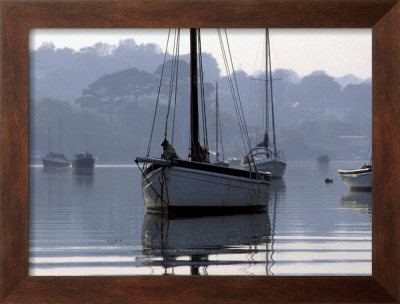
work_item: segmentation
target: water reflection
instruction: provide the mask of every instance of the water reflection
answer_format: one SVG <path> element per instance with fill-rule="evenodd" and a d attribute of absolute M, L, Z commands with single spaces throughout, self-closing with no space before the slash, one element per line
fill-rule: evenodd
<path fill-rule="evenodd" d="M 273 179 L 271 185 L 269 207 L 269 211 L 272 217 L 271 230 L 271 249 L 269 258 L 270 262 L 267 267 L 267 274 L 273 274 L 272 269 L 275 263 L 274 254 L 275 237 L 276 233 L 277 213 L 277 208 L 279 203 L 286 201 L 286 184 L 284 179 Z"/>
<path fill-rule="evenodd" d="M 224 274 L 220 266 L 237 266 L 244 273 L 259 272 L 261 267 L 263 274 L 268 274 L 268 257 L 271 251 L 271 227 L 268 213 L 264 211 L 259 213 L 220 216 L 190 217 L 178 217 L 172 218 L 167 215 L 147 213 L 144 218 L 142 233 L 143 254 L 148 258 L 143 264 L 150 267 L 162 267 L 165 274 L 175 274 L 176 271 L 194 275 Z"/>
<path fill-rule="evenodd" d="M 275 201 L 280 201 L 284 200 L 286 193 L 286 184 L 284 179 L 272 179 L 270 191 L 270 202 L 274 200 L 275 198 Z"/>
<path fill-rule="evenodd" d="M 46 192 L 41 193 L 45 199 L 45 193 L 47 192 L 47 199 L 42 200 L 38 203 L 46 205 L 49 209 L 56 206 L 63 206 L 65 188 L 64 183 L 65 185 L 65 180 L 66 176 L 70 174 L 71 168 L 46 168 L 42 167 L 42 172 L 44 179 L 47 180 L 48 186 Z M 36 187 L 30 187 L 30 193 L 32 194 L 33 191 L 37 191 Z"/>
<path fill-rule="evenodd" d="M 328 173 L 330 169 L 330 162 L 328 161 L 317 161 L 317 167 L 319 172 L 324 173 Z"/>
<path fill-rule="evenodd" d="M 90 186 L 93 184 L 94 176 L 94 168 L 75 168 L 72 170 L 73 174 L 72 174 L 74 182 L 78 187 L 80 186 L 87 187 L 85 186 Z"/>
<path fill-rule="evenodd" d="M 355 213 L 366 214 L 371 214 L 372 212 L 372 192 L 370 191 L 355 191 L 349 190 L 342 196 L 340 202 L 340 206 L 343 208 L 351 208 Z"/>
<path fill-rule="evenodd" d="M 74 168 L 73 171 L 73 175 L 78 178 L 82 178 L 93 177 L 94 175 L 94 168 Z"/>
<path fill-rule="evenodd" d="M 141 175 L 135 166 L 97 166 L 93 172 L 82 172 L 69 168 L 43 170 L 42 166 L 30 166 L 29 171 L 29 275 L 160 275 L 164 274 L 189 275 L 371 275 L 371 192 L 352 192 L 340 181 L 327 186 L 323 181 L 327 176 L 335 176 L 336 168 L 357 167 L 352 162 L 331 162 L 329 172 L 319 171 L 316 161 L 308 162 L 290 162 L 284 179 L 273 179 L 268 206 L 264 213 L 236 215 L 163 218 L 159 215 L 147 215 L 140 186 Z"/>

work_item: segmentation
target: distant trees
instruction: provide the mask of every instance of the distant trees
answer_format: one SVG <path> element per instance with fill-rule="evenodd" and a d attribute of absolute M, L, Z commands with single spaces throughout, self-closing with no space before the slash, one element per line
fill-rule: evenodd
<path fill-rule="evenodd" d="M 112 120 L 113 113 L 116 109 L 119 110 L 122 105 L 131 102 L 137 103 L 139 96 L 144 96 L 149 94 L 153 94 L 156 89 L 156 80 L 153 74 L 133 68 L 124 70 L 103 76 L 89 85 L 88 88 L 83 90 L 82 95 L 74 101 L 83 108 L 87 108 L 94 109 L 102 113 L 107 113 L 109 121 Z"/>
<path fill-rule="evenodd" d="M 145 150 L 152 121 L 162 68 L 163 52 L 153 44 L 139 45 L 133 40 L 126 40 L 115 46 L 99 43 L 76 52 L 69 48 L 57 49 L 50 44 L 30 53 L 31 72 L 30 76 L 31 112 L 35 115 L 32 144 L 45 149 L 48 145 L 48 127 L 62 119 L 65 126 L 65 143 L 78 150 L 87 144 L 105 158 L 120 159 Z M 342 135 L 352 135 L 369 136 L 371 131 L 371 85 L 351 75 L 338 80 L 320 70 L 302 78 L 291 70 L 275 70 L 272 77 L 277 80 L 273 82 L 276 129 L 278 143 L 290 158 L 303 159 L 320 152 L 316 148 L 316 143 L 322 141 L 330 147 L 349 149 L 340 145 L 338 137 Z M 204 82 L 209 142 L 213 142 L 215 124 L 214 91 L 215 80 L 219 82 L 219 101 L 225 151 L 232 156 L 241 140 L 227 77 L 221 75 L 216 61 L 210 54 L 203 54 Z M 258 140 L 256 133 L 264 127 L 265 87 L 264 81 L 265 75 L 253 76 L 239 69 L 236 73 L 243 109 L 252 139 Z M 190 93 L 190 68 L 188 55 L 181 55 L 179 62 L 176 115 L 175 124 L 175 144 L 181 156 L 187 154 L 188 138 L 188 120 Z M 155 130 L 154 141 L 163 136 L 170 88 L 172 60 L 168 59 L 165 65 Z M 168 136 L 172 133 L 173 111 L 169 113 Z M 354 152 L 361 147 L 354 146 Z M 71 103 L 58 100 L 76 101 Z"/>
<path fill-rule="evenodd" d="M 36 101 L 46 97 L 55 99 L 72 101 L 81 96 L 82 90 L 88 87 L 88 85 L 104 75 L 135 67 L 140 70 L 146 71 L 150 73 L 154 72 L 163 59 L 163 55 L 159 47 L 153 44 L 138 44 L 132 39 L 120 41 L 118 46 L 99 43 L 89 47 L 83 48 L 79 51 L 75 51 L 69 48 L 57 49 L 51 44 L 45 44 L 35 51 L 30 51 L 29 55 L 30 67 L 30 82 L 31 86 L 34 90 L 31 95 Z"/>
<path fill-rule="evenodd" d="M 178 77 L 177 81 L 178 89 L 178 99 L 189 102 L 190 98 L 190 67 L 189 63 L 185 61 L 180 59 L 178 62 Z M 167 60 L 165 64 L 164 69 L 162 88 L 161 92 L 164 96 L 168 96 L 169 92 L 171 77 L 171 71 L 173 67 L 173 60 Z M 208 82 L 204 82 L 204 94 L 207 99 L 210 96 L 214 90 L 214 86 Z M 158 67 L 154 73 L 160 79 L 163 68 L 162 64 L 158 66 Z"/>
<path fill-rule="evenodd" d="M 147 143 L 147 137 L 134 128 L 125 131 L 111 125 L 99 115 L 90 111 L 79 109 L 68 102 L 51 99 L 43 99 L 35 104 L 29 111 L 31 124 L 29 130 L 30 146 L 30 150 L 37 150 L 44 154 L 48 152 L 49 140 L 48 131 L 51 127 L 51 146 L 58 152 L 64 153 L 67 158 L 72 158 L 74 153 L 87 150 L 93 153 L 98 157 L 100 162 L 109 161 L 131 161 L 135 155 L 144 154 Z M 62 145 L 60 148 L 60 132 L 62 137 Z M 144 125 L 143 128 L 149 128 L 149 125 Z M 60 130 L 60 121 L 62 125 L 62 130 Z"/>
<path fill-rule="evenodd" d="M 135 68 L 128 69 L 105 75 L 93 82 L 89 84 L 88 88 L 83 89 L 82 95 L 75 100 L 76 104 L 85 109 L 91 109 L 106 115 L 109 121 L 120 120 L 121 107 L 129 103 L 134 103 L 136 106 L 140 98 L 152 98 L 155 102 L 157 95 L 163 66 L 159 65 L 154 74 Z M 168 60 L 165 64 L 163 74 L 163 80 L 160 93 L 160 96 L 165 100 L 169 98 L 171 82 L 173 80 L 173 87 L 177 86 L 177 96 L 178 102 L 185 102 L 189 103 L 190 97 L 190 65 L 186 62 L 179 59 L 178 70 L 178 79 L 176 82 L 171 75 L 171 70 L 173 66 L 172 60 Z M 206 82 L 204 85 L 204 92 L 205 98 L 209 97 L 214 90 L 214 86 Z M 175 90 L 172 91 L 174 96 Z"/>

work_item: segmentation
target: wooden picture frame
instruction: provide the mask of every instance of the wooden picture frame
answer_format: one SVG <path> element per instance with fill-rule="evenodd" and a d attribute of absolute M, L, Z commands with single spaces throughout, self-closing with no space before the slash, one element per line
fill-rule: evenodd
<path fill-rule="evenodd" d="M 217 302 L 242 303 L 265 302 L 291 303 L 295 302 L 314 303 L 400 303 L 400 88 L 400 0 L 218 0 L 214 1 L 198 0 L 136 0 L 132 1 L 90 0 L 1 0 L 1 46 L 0 101 L 1 154 L 0 183 L 1 187 L 0 276 L 0 303 L 48 303 L 52 302 L 97 303 L 109 302 L 124 303 L 158 302 L 167 303 Z M 373 28 L 373 189 L 372 276 L 294 277 L 217 277 L 151 277 L 145 276 L 123 277 L 34 277 L 28 275 L 28 46 L 28 31 L 32 28 L 131 28 L 184 27 L 278 27 Z"/>

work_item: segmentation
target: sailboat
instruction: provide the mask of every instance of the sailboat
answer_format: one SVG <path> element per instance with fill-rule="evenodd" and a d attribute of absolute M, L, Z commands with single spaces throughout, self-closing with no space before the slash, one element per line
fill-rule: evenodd
<path fill-rule="evenodd" d="M 272 79 L 269 38 L 269 30 L 267 27 L 266 32 L 266 84 L 266 101 L 265 132 L 263 141 L 258 144 L 256 148 L 252 149 L 247 156 L 243 157 L 241 164 L 242 168 L 248 168 L 252 160 L 254 160 L 254 165 L 258 170 L 270 172 L 274 178 L 281 178 L 284 176 L 286 165 L 284 154 L 282 151 L 277 150 L 276 143 L 275 129 L 274 112 L 273 104 Z M 270 145 L 269 132 L 270 127 L 269 114 L 269 107 L 271 107 L 271 120 L 273 137 L 272 138 L 272 149 Z"/>
<path fill-rule="evenodd" d="M 346 185 L 352 190 L 356 190 L 372 191 L 372 153 L 370 156 L 369 162 L 365 162 L 365 164 L 359 169 L 343 169 L 337 170 L 339 176 Z M 368 152 L 369 155 L 371 152 L 371 140 Z"/>
<path fill-rule="evenodd" d="M 70 167 L 71 163 L 71 161 L 66 158 L 64 154 L 60 153 L 56 153 L 51 151 L 51 129 L 49 126 L 49 152 L 46 156 L 42 158 L 43 167 L 46 168 L 53 168 Z M 61 151 L 62 143 L 62 137 L 61 132 L 62 134 L 61 120 L 60 122 L 60 149 Z"/>
<path fill-rule="evenodd" d="M 72 165 L 74 169 L 93 169 L 95 165 L 95 159 L 92 153 L 91 153 L 87 151 L 83 152 L 75 153 L 74 158 L 72 161 Z"/>
<path fill-rule="evenodd" d="M 244 210 L 265 208 L 268 203 L 271 174 L 255 170 L 249 171 L 231 168 L 214 164 L 210 164 L 204 148 L 200 146 L 199 133 L 199 117 L 197 67 L 197 50 L 200 39 L 200 30 L 191 28 L 190 33 L 190 64 L 191 68 L 190 105 L 190 160 L 179 159 L 173 152 L 169 157 L 158 158 L 154 157 L 137 157 L 135 161 L 140 169 L 142 176 L 141 184 L 146 208 L 151 211 L 178 211 L 187 212 L 195 209 L 210 210 L 218 208 L 228 212 L 240 212 Z M 143 167 L 138 164 L 143 162 Z M 168 143 L 165 138 L 164 143 Z"/>
<path fill-rule="evenodd" d="M 215 121 L 216 125 L 215 127 L 216 135 L 215 133 L 216 138 L 215 142 L 216 148 L 215 157 L 216 159 L 214 164 L 216 164 L 222 166 L 229 167 L 229 165 L 224 159 L 222 160 L 219 159 L 219 152 L 218 145 L 219 133 L 221 132 L 220 125 L 219 113 L 218 98 L 218 82 L 216 82 L 216 98 L 215 103 L 216 101 L 216 107 L 215 111 L 216 117 Z M 222 145 L 222 139 L 221 141 L 221 147 Z M 223 148 L 222 146 L 222 150 L 223 152 Z"/>

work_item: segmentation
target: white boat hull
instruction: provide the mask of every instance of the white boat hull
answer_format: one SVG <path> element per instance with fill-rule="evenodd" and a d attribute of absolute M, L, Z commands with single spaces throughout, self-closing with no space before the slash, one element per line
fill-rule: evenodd
<path fill-rule="evenodd" d="M 371 190 L 372 188 L 372 170 L 338 170 L 338 173 L 343 182 L 351 189 L 354 190 Z"/>
<path fill-rule="evenodd" d="M 144 202 L 148 210 L 158 210 L 176 207 L 193 207 L 197 208 L 202 207 L 230 207 L 241 208 L 245 207 L 252 208 L 266 208 L 269 198 L 270 182 L 263 180 L 257 180 L 239 176 L 232 176 L 225 174 L 175 166 L 163 167 L 163 166 L 156 169 L 145 176 L 142 181 L 142 187 L 144 198 Z"/>
<path fill-rule="evenodd" d="M 282 161 L 276 160 L 265 160 L 267 161 L 263 161 L 255 162 L 257 170 L 264 172 L 270 172 L 273 178 L 282 178 L 284 175 L 286 168 L 286 163 Z M 244 169 L 249 170 L 249 165 L 247 164 L 243 164 L 240 166 Z M 254 165 L 252 165 L 253 169 Z"/>
<path fill-rule="evenodd" d="M 281 161 L 275 160 L 272 160 L 268 161 L 256 163 L 257 170 L 259 170 L 265 172 L 270 172 L 272 176 L 273 177 L 278 178 L 282 178 L 284 175 L 286 167 L 286 163 Z"/>

